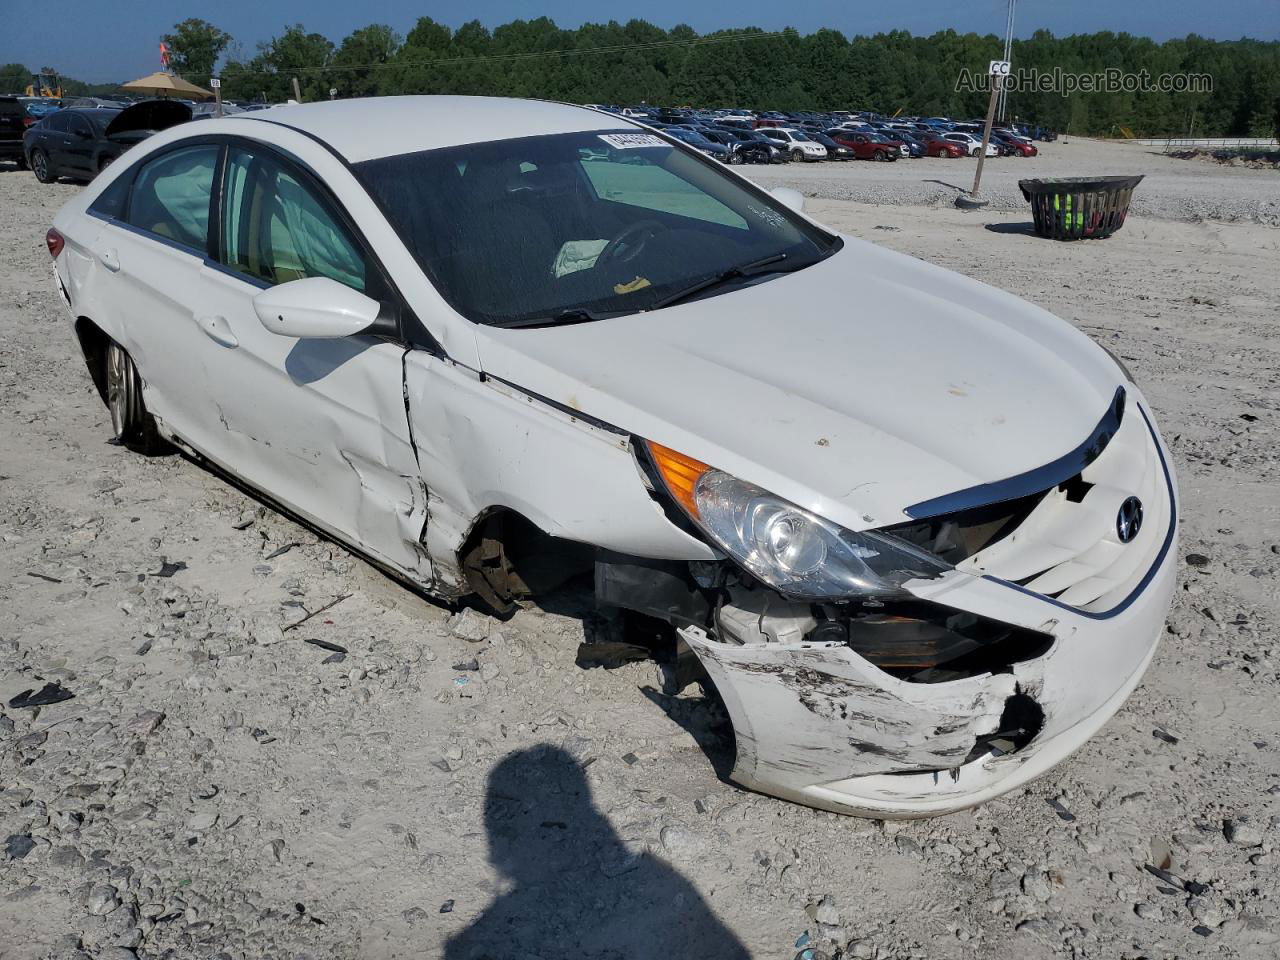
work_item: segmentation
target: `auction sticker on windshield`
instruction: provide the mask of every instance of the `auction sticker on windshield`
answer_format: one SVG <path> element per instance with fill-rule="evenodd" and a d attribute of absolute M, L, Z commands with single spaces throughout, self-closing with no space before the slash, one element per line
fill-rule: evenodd
<path fill-rule="evenodd" d="M 605 134 L 598 137 L 617 149 L 628 149 L 650 147 L 666 147 L 671 146 L 659 137 L 651 134 Z"/>

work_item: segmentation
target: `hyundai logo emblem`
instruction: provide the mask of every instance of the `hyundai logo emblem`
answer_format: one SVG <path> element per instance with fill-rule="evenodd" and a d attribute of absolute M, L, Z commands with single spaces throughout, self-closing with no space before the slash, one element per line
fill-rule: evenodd
<path fill-rule="evenodd" d="M 1117 533 L 1121 543 L 1129 543 L 1136 537 L 1141 528 L 1143 520 L 1143 507 L 1141 501 L 1135 496 L 1130 496 L 1122 503 L 1117 516 Z"/>

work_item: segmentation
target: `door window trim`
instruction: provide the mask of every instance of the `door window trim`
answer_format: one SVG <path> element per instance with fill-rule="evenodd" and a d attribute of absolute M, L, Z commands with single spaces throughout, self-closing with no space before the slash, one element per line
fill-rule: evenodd
<path fill-rule="evenodd" d="M 139 228 L 122 219 L 88 206 L 86 213 L 112 226 L 154 241 L 188 255 L 201 258 L 205 267 L 260 289 L 269 289 L 272 285 L 221 262 L 222 211 L 221 206 L 229 149 L 234 146 L 271 154 L 296 176 L 302 186 L 313 191 L 337 220 L 366 259 L 382 301 L 393 305 L 399 315 L 400 332 L 395 342 L 445 358 L 447 354 L 410 307 L 385 265 L 336 194 L 306 162 L 278 145 L 243 134 L 205 134 L 186 138 L 156 150 L 120 172 L 119 179 L 128 178 L 122 209 L 127 213 L 138 171 L 143 165 L 177 150 L 193 146 L 213 144 L 220 147 L 210 199 L 210 215 L 207 247 L 202 251 Z M 350 171 L 350 164 L 340 158 L 344 167 Z M 113 180 L 106 189 L 111 189 L 117 181 Z"/>

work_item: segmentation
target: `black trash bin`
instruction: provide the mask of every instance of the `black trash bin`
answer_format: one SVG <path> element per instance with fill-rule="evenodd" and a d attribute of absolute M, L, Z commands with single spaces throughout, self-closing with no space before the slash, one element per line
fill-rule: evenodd
<path fill-rule="evenodd" d="M 1020 180 L 1019 185 L 1024 197 L 1031 203 L 1036 233 L 1043 237 L 1062 240 L 1108 237 L 1120 229 L 1126 217 L 1134 188 L 1143 179 L 1143 175 L 1130 176 L 1109 176 L 1089 178 L 1051 178 Z"/>

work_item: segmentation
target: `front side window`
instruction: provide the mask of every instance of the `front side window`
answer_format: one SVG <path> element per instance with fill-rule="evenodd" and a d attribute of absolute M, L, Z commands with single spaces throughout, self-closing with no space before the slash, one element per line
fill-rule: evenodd
<path fill-rule="evenodd" d="M 808 266 L 834 249 L 834 241 L 781 205 L 683 147 L 636 129 L 560 134 L 488 142 L 375 159 L 355 165 L 355 173 L 437 289 L 464 317 L 501 326 L 557 321 L 569 314 L 578 319 L 651 310 L 690 287 L 735 269 L 767 261 L 781 272 Z"/>
<path fill-rule="evenodd" d="M 309 187 L 298 173 L 270 152 L 234 146 L 229 152 L 222 194 L 222 263 L 236 270 L 272 285 L 309 277 L 327 277 L 362 292 L 366 290 L 367 264 L 364 255 L 327 204 Z"/>
<path fill-rule="evenodd" d="M 177 149 L 143 163 L 136 175 L 130 196 L 126 219 L 128 223 L 148 232 L 202 252 L 208 247 L 209 212 L 214 174 L 220 146 L 206 144 Z"/>

